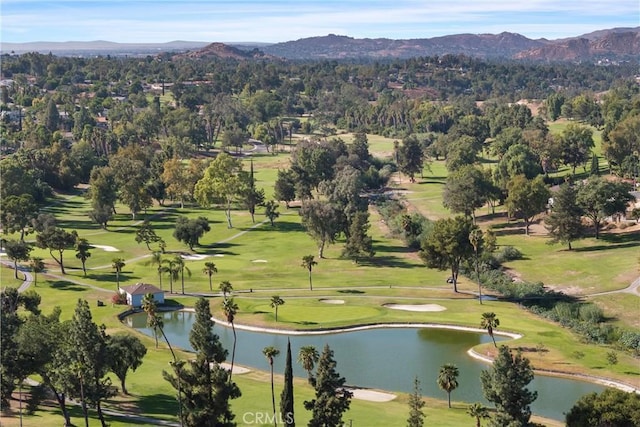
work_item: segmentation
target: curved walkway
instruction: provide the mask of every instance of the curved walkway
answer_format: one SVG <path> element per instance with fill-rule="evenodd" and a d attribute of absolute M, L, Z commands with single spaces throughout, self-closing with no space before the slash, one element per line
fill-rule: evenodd
<path fill-rule="evenodd" d="M 640 297 L 640 277 L 639 277 L 627 287 L 622 289 L 611 291 L 597 293 L 586 295 L 584 297 L 590 297 L 597 296 L 614 294 L 621 293 L 627 293 L 635 295 Z"/>

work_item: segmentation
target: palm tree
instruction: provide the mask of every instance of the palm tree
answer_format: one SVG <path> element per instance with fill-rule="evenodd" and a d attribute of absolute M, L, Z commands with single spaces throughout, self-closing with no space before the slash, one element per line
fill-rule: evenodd
<path fill-rule="evenodd" d="M 267 359 L 269 363 L 270 367 L 271 377 L 271 385 L 272 403 L 274 418 L 274 425 L 277 425 L 276 420 L 275 391 L 274 393 L 274 389 L 273 366 L 274 358 L 280 354 L 279 350 L 272 346 L 268 346 L 263 349 L 263 354 Z"/>
<path fill-rule="evenodd" d="M 184 288 L 184 273 L 186 269 L 189 278 L 191 276 L 191 272 L 189 268 L 187 267 L 185 262 L 183 258 L 180 256 L 176 256 L 173 261 L 174 265 L 179 273 L 180 273 L 181 283 L 181 293 L 183 294 L 185 293 Z"/>
<path fill-rule="evenodd" d="M 78 258 L 81 262 L 84 275 L 86 278 L 86 260 L 92 255 L 89 251 L 90 247 L 91 247 L 86 239 L 82 238 L 78 238 L 75 245 L 76 254 L 76 258 Z"/>
<path fill-rule="evenodd" d="M 43 261 L 43 258 L 37 257 L 31 257 L 30 267 L 32 270 L 34 274 L 34 286 L 37 286 L 37 274 L 45 270 L 45 265 Z"/>
<path fill-rule="evenodd" d="M 158 348 L 158 329 L 163 327 L 163 321 L 161 317 L 157 314 L 157 304 L 152 293 L 147 293 L 143 298 L 141 303 L 141 307 L 147 315 L 147 326 L 154 331 L 155 343 L 155 347 Z"/>
<path fill-rule="evenodd" d="M 209 278 L 210 291 L 212 291 L 212 274 L 217 273 L 217 269 L 215 263 L 211 262 L 205 262 L 203 270 L 202 270 L 204 274 L 206 274 Z"/>
<path fill-rule="evenodd" d="M 170 286 L 170 293 L 173 293 L 173 282 L 179 278 L 179 269 L 175 267 L 177 266 L 175 264 L 175 260 L 164 260 L 164 261 L 167 265 L 164 269 L 163 271 L 167 272 L 169 274 Z"/>
<path fill-rule="evenodd" d="M 312 371 L 314 368 L 315 364 L 319 359 L 319 354 L 314 346 L 309 345 L 301 347 L 299 351 L 297 360 L 308 373 L 308 380 L 311 385 L 313 381 L 313 376 Z"/>
<path fill-rule="evenodd" d="M 437 381 L 439 388 L 440 388 L 448 393 L 448 407 L 451 408 L 451 402 L 450 395 L 452 391 L 458 387 L 458 383 L 457 378 L 459 374 L 459 370 L 455 365 L 451 364 L 444 364 L 440 369 L 438 376 Z"/>
<path fill-rule="evenodd" d="M 275 309 L 275 320 L 277 323 L 278 319 L 278 308 L 279 306 L 284 304 L 286 302 L 278 296 L 271 296 L 270 306 Z"/>
<path fill-rule="evenodd" d="M 307 269 L 308 271 L 309 282 L 310 290 L 313 290 L 312 283 L 312 270 L 315 265 L 317 265 L 317 261 L 314 261 L 314 256 L 312 255 L 306 255 L 302 257 L 302 262 L 301 266 Z"/>
<path fill-rule="evenodd" d="M 491 312 L 486 312 L 482 314 L 481 324 L 481 328 L 486 329 L 488 333 L 491 337 L 495 346 L 497 349 L 497 345 L 493 333 L 494 329 L 498 327 L 500 323 L 498 318 L 497 318 L 495 313 Z"/>
<path fill-rule="evenodd" d="M 181 366 L 179 363 L 175 353 L 164 331 L 164 325 L 162 317 L 156 313 L 157 309 L 157 304 L 152 294 L 148 293 L 143 298 L 141 306 L 148 316 L 147 323 L 154 331 L 156 343 L 156 348 L 158 347 L 157 332 L 159 330 L 163 337 L 172 355 L 173 362 L 169 362 L 173 366 Z M 183 425 L 182 406 L 182 396 L 180 374 L 177 375 L 178 395 L 179 423 L 181 427 Z"/>
<path fill-rule="evenodd" d="M 229 382 L 231 382 L 231 376 L 233 372 L 234 360 L 235 356 L 236 344 L 237 339 L 234 322 L 235 316 L 238 311 L 238 305 L 234 302 L 233 298 L 225 299 L 222 304 L 222 308 L 228 322 L 231 324 L 233 333 L 234 339 L 232 350 L 231 363 L 231 367 L 229 377 Z"/>
<path fill-rule="evenodd" d="M 117 292 L 119 289 L 120 273 L 122 272 L 122 268 L 126 265 L 123 258 L 114 258 L 112 261 L 112 267 L 115 271 L 116 273 L 117 285 Z"/>
<path fill-rule="evenodd" d="M 151 255 L 151 259 L 148 263 L 153 265 L 157 265 L 157 270 L 159 278 L 159 286 L 162 291 L 162 274 L 168 271 L 166 267 L 167 266 L 163 266 L 164 262 L 161 251 L 153 251 Z"/>
<path fill-rule="evenodd" d="M 475 270 L 478 287 L 479 302 L 482 306 L 482 301 L 481 286 L 479 273 L 478 260 L 479 262 L 478 256 L 479 250 L 482 243 L 482 239 L 483 235 L 482 231 L 477 228 L 470 232 L 469 237 L 470 242 L 473 247 L 474 251 L 475 259 Z"/>
<path fill-rule="evenodd" d="M 232 284 L 228 281 L 223 281 L 219 284 L 219 288 L 222 293 L 223 291 L 223 295 L 224 299 L 227 299 L 227 294 L 232 292 L 233 288 Z"/>
<path fill-rule="evenodd" d="M 479 403 L 474 403 L 467 408 L 467 414 L 472 417 L 476 419 L 476 427 L 481 427 L 481 419 L 489 418 L 488 408 Z"/>

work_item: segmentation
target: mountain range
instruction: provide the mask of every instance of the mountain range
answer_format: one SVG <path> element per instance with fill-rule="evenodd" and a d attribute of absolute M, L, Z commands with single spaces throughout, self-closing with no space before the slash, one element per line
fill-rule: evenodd
<path fill-rule="evenodd" d="M 314 59 L 367 59 L 404 58 L 450 54 L 461 54 L 482 58 L 504 58 L 522 60 L 551 61 L 620 60 L 640 61 L 640 27 L 607 29 L 569 38 L 552 40 L 542 39 L 530 39 L 520 34 L 505 32 L 498 34 L 460 34 L 429 38 L 410 39 L 358 38 L 332 34 L 272 44 L 262 43 L 214 43 L 187 41 L 174 41 L 167 43 L 116 43 L 105 41 L 81 42 L 68 42 L 0 43 L 1 53 L 22 53 L 35 51 L 70 56 L 89 56 L 102 54 L 138 56 L 168 52 L 190 57 L 217 57 L 241 59 L 262 58 L 280 58 L 293 60 Z"/>

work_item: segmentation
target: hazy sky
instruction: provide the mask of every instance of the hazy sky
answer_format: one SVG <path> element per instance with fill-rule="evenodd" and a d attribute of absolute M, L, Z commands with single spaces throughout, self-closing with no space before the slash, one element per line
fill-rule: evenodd
<path fill-rule="evenodd" d="M 108 40 L 118 42 L 165 42 L 174 40 L 236 42 L 277 42 L 330 34 L 346 35 L 358 38 L 422 38 L 461 33 L 499 33 L 503 31 L 516 32 L 531 38 L 545 37 L 551 39 L 574 36 L 600 29 L 640 26 L 640 0 L 384 0 L 298 0 L 294 1 L 222 0 L 62 0 L 50 1 L 28 0 L 0 0 L 0 35 L 3 42 Z"/>

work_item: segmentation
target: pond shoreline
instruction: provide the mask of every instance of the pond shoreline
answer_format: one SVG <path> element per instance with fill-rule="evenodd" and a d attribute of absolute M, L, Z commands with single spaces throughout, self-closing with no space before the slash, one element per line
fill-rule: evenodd
<path fill-rule="evenodd" d="M 409 323 L 398 323 L 384 323 L 360 324 L 342 327 L 328 328 L 319 328 L 311 330 L 287 329 L 261 327 L 250 325 L 233 323 L 236 329 L 254 332 L 259 332 L 282 335 L 300 336 L 307 335 L 326 335 L 376 329 L 409 328 L 422 328 L 445 329 L 479 333 L 486 333 L 485 329 L 446 324 L 413 322 Z M 640 394 L 640 390 L 627 384 L 606 378 L 583 374 L 541 369 L 534 369 L 535 373 L 551 377 L 563 377 L 614 388 L 627 392 L 632 392 Z M 493 364 L 493 359 L 483 355 L 471 348 L 466 352 L 470 357 L 488 364 Z M 495 335 L 508 337 L 512 339 L 521 339 L 524 335 L 512 332 L 493 330 Z M 213 321 L 231 329 L 231 322 L 212 316 Z M 176 311 L 196 312 L 193 308 L 184 307 Z"/>

